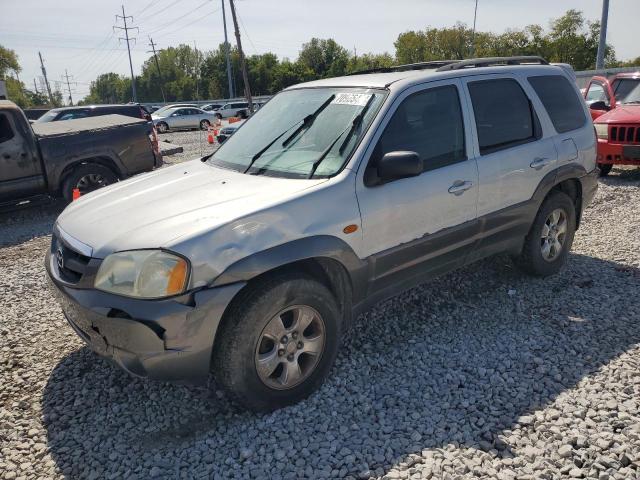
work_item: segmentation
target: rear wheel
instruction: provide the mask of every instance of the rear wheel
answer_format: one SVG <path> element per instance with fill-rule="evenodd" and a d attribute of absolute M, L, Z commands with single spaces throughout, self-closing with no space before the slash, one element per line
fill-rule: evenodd
<path fill-rule="evenodd" d="M 244 110 L 237 112 L 236 116 L 240 118 L 245 119 L 247 118 L 247 112 Z"/>
<path fill-rule="evenodd" d="M 599 175 L 602 177 L 607 176 L 610 172 L 612 170 L 613 164 L 609 164 L 599 163 L 598 166 L 600 170 L 600 171 Z"/>
<path fill-rule="evenodd" d="M 168 124 L 164 122 L 159 122 L 156 126 L 157 129 L 159 133 L 166 133 L 169 129 Z"/>
<path fill-rule="evenodd" d="M 311 277 L 288 274 L 261 281 L 242 294 L 234 303 L 220 328 L 213 358 L 214 375 L 236 401 L 252 411 L 269 411 L 295 403 L 307 397 L 322 384 L 335 360 L 340 340 L 341 328 L 340 314 L 334 297 L 324 285 Z"/>
<path fill-rule="evenodd" d="M 215 117 L 219 120 L 221 120 L 223 118 L 222 115 L 223 114 L 217 113 L 216 112 Z"/>
<path fill-rule="evenodd" d="M 103 187 L 109 185 L 118 181 L 118 177 L 109 168 L 99 164 L 93 163 L 88 163 L 74 168 L 66 178 L 63 184 L 62 191 L 63 196 L 68 203 L 73 200 L 73 191 L 77 189 L 81 196 Z"/>
<path fill-rule="evenodd" d="M 550 194 L 542 204 L 526 237 L 521 254 L 514 259 L 516 264 L 522 268 L 527 273 L 538 276 L 547 276 L 557 273 L 565 262 L 572 245 L 575 232 L 576 218 L 575 206 L 570 197 L 563 192 L 557 191 Z"/>

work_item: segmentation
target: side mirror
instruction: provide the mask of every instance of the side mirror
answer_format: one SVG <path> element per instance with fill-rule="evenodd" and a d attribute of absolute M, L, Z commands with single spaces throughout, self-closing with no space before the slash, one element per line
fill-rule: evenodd
<path fill-rule="evenodd" d="M 597 101 L 590 104 L 589 107 L 592 110 L 608 111 L 610 109 L 604 101 Z"/>
<path fill-rule="evenodd" d="M 378 176 L 383 183 L 403 178 L 411 177 L 420 175 L 423 170 L 423 163 L 419 156 L 416 152 L 408 151 L 395 151 L 385 154 L 379 162 L 378 167 Z"/>

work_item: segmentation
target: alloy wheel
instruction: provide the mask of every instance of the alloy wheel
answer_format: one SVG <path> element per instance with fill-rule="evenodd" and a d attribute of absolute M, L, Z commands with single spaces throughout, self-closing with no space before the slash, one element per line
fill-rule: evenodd
<path fill-rule="evenodd" d="M 77 182 L 75 188 L 77 188 L 81 195 L 88 193 L 108 185 L 109 181 L 104 177 L 100 174 L 95 173 L 93 174 L 88 174 L 81 177 Z"/>
<path fill-rule="evenodd" d="M 283 390 L 293 388 L 310 376 L 317 366 L 324 349 L 326 331 L 323 319 L 317 311 L 310 306 L 302 305 L 288 307 L 277 314 L 267 323 L 260 336 L 255 354 L 255 367 L 261 381 L 267 386 L 274 389 Z"/>
<path fill-rule="evenodd" d="M 547 218 L 542 228 L 541 237 L 541 252 L 544 259 L 549 262 L 554 261 L 561 253 L 566 239 L 567 227 L 567 217 L 563 209 L 558 208 L 552 211 Z"/>

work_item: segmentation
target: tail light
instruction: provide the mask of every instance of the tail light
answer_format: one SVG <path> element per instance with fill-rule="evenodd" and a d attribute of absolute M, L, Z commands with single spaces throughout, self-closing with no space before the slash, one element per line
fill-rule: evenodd
<path fill-rule="evenodd" d="M 150 121 L 152 120 L 151 116 L 144 108 L 140 107 L 140 118 Z"/>
<path fill-rule="evenodd" d="M 149 139 L 151 143 L 152 147 L 152 149 L 155 155 L 159 155 L 160 154 L 159 147 L 159 142 L 156 127 L 152 125 L 152 129 L 150 134 L 149 135 Z"/>

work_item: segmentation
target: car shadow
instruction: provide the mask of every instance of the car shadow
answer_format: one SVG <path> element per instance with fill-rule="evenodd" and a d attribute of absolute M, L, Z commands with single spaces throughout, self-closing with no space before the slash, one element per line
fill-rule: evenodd
<path fill-rule="evenodd" d="M 522 276 L 505 256 L 495 257 L 440 278 L 381 303 L 357 319 L 346 340 L 331 375 L 323 387 L 302 403 L 265 415 L 250 414 L 231 404 L 212 382 L 206 387 L 175 386 L 133 378 L 83 348 L 65 357 L 52 371 L 43 395 L 43 417 L 48 433 L 48 448 L 61 471 L 70 478 L 148 478 L 151 472 L 163 478 L 230 478 L 232 470 L 236 478 L 304 478 L 380 475 L 401 463 L 413 462 L 411 454 L 450 446 L 483 450 L 492 456 L 509 457 L 514 455 L 504 433 L 533 421 L 531 416 L 640 341 L 640 325 L 634 312 L 640 311 L 640 269 L 579 254 L 571 254 L 566 268 L 557 276 L 541 279 Z M 608 285 L 608 295 L 603 295 L 598 285 Z"/>
<path fill-rule="evenodd" d="M 53 200 L 49 198 L 19 206 L 4 207 L 0 212 L 0 247 L 10 246 L 19 244 L 34 238 L 50 235 L 55 221 L 66 205 L 62 200 Z"/>

